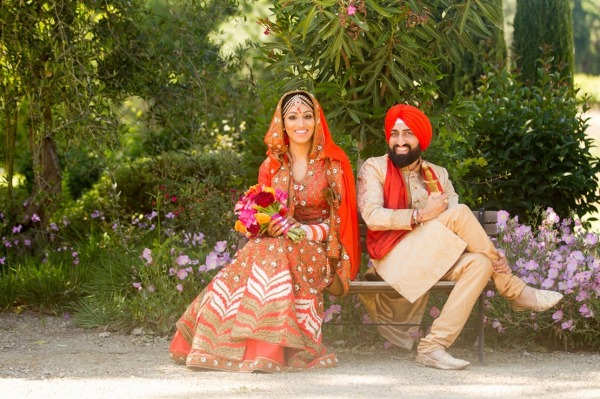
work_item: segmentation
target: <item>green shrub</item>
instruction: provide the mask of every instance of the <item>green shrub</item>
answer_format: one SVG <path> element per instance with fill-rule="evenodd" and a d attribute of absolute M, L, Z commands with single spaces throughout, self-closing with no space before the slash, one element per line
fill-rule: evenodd
<path fill-rule="evenodd" d="M 551 66 L 549 59 L 541 61 L 540 70 L 541 76 L 535 86 L 527 87 L 517 80 L 518 73 L 504 69 L 488 69 L 478 93 L 472 97 L 474 114 L 471 118 L 471 126 L 466 134 L 472 158 L 482 157 L 484 161 L 476 168 L 472 168 L 463 179 L 477 183 L 471 187 L 473 200 L 479 205 L 492 209 L 504 209 L 527 220 L 531 217 L 533 209 L 537 205 L 543 208 L 552 207 L 560 215 L 568 215 L 573 212 L 580 216 L 595 211 L 598 198 L 598 173 L 600 169 L 599 159 L 589 154 L 593 143 L 586 135 L 586 119 L 578 113 L 581 106 L 585 112 L 587 106 L 584 99 L 576 99 L 575 94 L 557 72 L 550 72 Z"/>
<path fill-rule="evenodd" d="M 169 212 L 177 213 L 181 215 L 170 227 L 191 231 L 206 229 L 205 234 L 217 237 L 226 236 L 233 223 L 231 219 L 235 196 L 241 168 L 240 155 L 232 151 L 202 152 L 193 151 L 189 153 L 166 153 L 159 157 L 151 158 L 141 158 L 118 167 L 111 176 L 106 172 L 93 187 L 74 203 L 66 204 L 62 210 L 54 215 L 54 220 L 62 220 L 63 216 L 70 220 L 72 229 L 82 234 L 89 232 L 93 225 L 103 221 L 110 227 L 120 219 L 126 231 L 133 218 L 139 218 L 154 211 L 159 197 L 164 205 L 162 217 Z M 113 179 L 117 187 L 113 191 Z"/>

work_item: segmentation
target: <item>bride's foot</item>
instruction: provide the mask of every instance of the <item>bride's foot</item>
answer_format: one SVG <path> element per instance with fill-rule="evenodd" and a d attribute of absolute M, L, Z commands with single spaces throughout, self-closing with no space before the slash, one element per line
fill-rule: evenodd
<path fill-rule="evenodd" d="M 549 309 L 553 307 L 562 299 L 563 295 L 557 292 L 545 290 L 538 290 L 528 286 L 526 286 L 522 293 L 517 299 L 510 301 L 512 309 L 516 311 L 522 311 L 529 310 L 537 312 L 541 312 Z"/>

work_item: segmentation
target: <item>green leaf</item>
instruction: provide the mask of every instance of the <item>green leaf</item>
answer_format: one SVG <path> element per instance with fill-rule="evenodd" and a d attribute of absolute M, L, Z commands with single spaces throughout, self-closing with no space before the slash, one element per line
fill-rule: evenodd
<path fill-rule="evenodd" d="M 462 35 L 469 13 L 471 0 L 467 0 L 467 1 L 463 9 L 463 14 L 459 27 L 460 34 Z"/>

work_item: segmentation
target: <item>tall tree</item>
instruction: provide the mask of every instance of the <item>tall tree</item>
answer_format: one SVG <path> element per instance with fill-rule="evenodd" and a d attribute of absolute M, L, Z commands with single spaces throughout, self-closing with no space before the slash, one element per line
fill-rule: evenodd
<path fill-rule="evenodd" d="M 504 25 L 503 21 L 499 26 L 493 24 L 483 16 L 482 21 L 489 32 L 484 36 L 478 36 L 472 33 L 472 39 L 477 46 L 477 54 L 470 51 L 464 52 L 460 58 L 453 62 L 449 62 L 441 64 L 441 71 L 447 76 L 443 78 L 439 84 L 440 89 L 444 96 L 444 100 L 448 103 L 452 101 L 455 95 L 460 94 L 467 96 L 473 93 L 478 85 L 478 81 L 484 73 L 483 63 L 500 66 L 506 65 L 508 60 L 508 51 L 505 38 Z M 503 0 L 491 0 L 490 3 L 494 5 L 500 12 L 503 7 Z"/>
<path fill-rule="evenodd" d="M 521 70 L 521 79 L 526 82 L 536 82 L 538 78 L 537 71 L 540 65 L 538 61 L 542 56 L 542 48 L 547 45 L 553 50 L 554 63 L 561 71 L 562 76 L 567 77 L 571 87 L 573 82 L 574 58 L 573 24 L 570 0 L 518 0 L 514 23 L 513 51 L 517 57 L 517 65 Z"/>

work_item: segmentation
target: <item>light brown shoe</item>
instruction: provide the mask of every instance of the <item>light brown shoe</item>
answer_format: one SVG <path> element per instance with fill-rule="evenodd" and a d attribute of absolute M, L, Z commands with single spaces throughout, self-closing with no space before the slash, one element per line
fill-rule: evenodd
<path fill-rule="evenodd" d="M 514 311 L 524 311 L 528 310 L 536 312 L 541 312 L 549 309 L 555 306 L 563 297 L 563 295 L 557 292 L 545 290 L 537 290 L 535 291 L 537 301 L 535 306 L 527 306 L 517 305 L 514 301 L 510 301 L 511 307 Z"/>
<path fill-rule="evenodd" d="M 470 366 L 470 362 L 465 361 L 460 359 L 453 358 L 450 354 L 446 353 L 442 361 L 438 361 L 430 358 L 424 354 L 419 353 L 416 358 L 416 363 L 421 366 L 430 367 L 445 370 L 459 370 L 464 369 Z"/>

